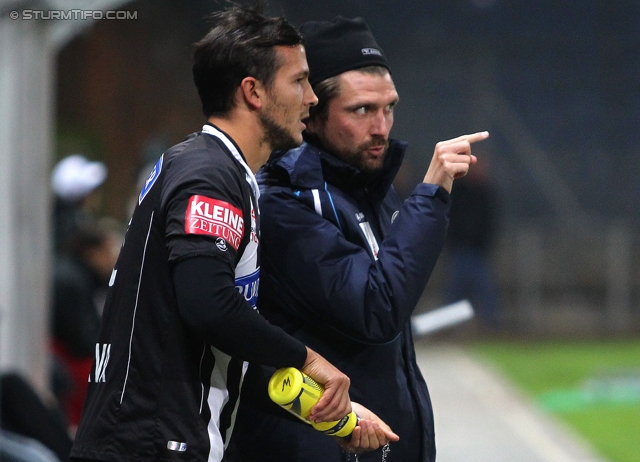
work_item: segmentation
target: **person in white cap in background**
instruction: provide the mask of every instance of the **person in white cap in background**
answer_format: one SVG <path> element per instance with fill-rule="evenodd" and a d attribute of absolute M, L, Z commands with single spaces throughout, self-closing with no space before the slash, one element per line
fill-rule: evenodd
<path fill-rule="evenodd" d="M 104 293 L 117 257 L 122 235 L 115 224 L 105 225 L 96 214 L 100 188 L 107 176 L 107 168 L 102 162 L 91 161 L 81 154 L 73 154 L 63 158 L 54 167 L 51 174 L 51 186 L 54 194 L 53 235 L 54 262 L 52 276 L 50 319 L 51 351 L 53 356 L 52 389 L 57 398 L 66 423 L 72 431 L 78 424 L 99 327 Z"/>
<path fill-rule="evenodd" d="M 83 225 L 94 220 L 92 207 L 94 208 L 99 187 L 103 184 L 107 176 L 107 167 L 101 162 L 89 160 L 81 154 L 72 154 L 62 159 L 54 166 L 51 176 L 51 185 L 55 198 L 53 215 L 54 249 L 57 253 L 64 251 L 65 244 L 77 229 Z"/>

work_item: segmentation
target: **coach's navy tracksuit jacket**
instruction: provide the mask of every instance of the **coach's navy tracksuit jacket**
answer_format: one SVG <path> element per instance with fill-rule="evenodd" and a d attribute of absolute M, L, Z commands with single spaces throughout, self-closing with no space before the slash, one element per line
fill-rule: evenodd
<path fill-rule="evenodd" d="M 350 399 L 364 405 L 381 417 L 401 438 L 386 449 L 385 462 L 435 461 L 433 414 L 427 386 L 417 366 L 411 332 L 410 317 L 423 291 L 443 246 L 448 223 L 449 193 L 435 185 L 419 184 L 403 203 L 391 185 L 405 154 L 406 143 L 392 140 L 383 168 L 376 176 L 369 176 L 319 148 L 317 141 L 308 139 L 301 147 L 272 157 L 258 177 L 261 187 L 262 276 L 258 304 L 261 313 L 325 357 L 351 378 Z M 266 383 L 274 369 L 251 365 L 245 381 L 234 434 L 227 460 L 299 460 L 325 462 L 348 460 L 333 440 L 290 416 L 268 400 Z M 360 461 L 383 461 L 382 450 L 358 456 Z"/>

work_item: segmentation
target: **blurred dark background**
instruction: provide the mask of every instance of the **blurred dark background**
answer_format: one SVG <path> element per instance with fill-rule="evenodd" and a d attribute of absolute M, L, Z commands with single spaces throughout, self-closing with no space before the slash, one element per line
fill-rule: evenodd
<path fill-rule="evenodd" d="M 268 12 L 285 16 L 297 26 L 306 20 L 331 19 L 337 15 L 365 18 L 388 57 L 400 98 L 392 135 L 411 143 L 406 160 L 395 185 L 404 196 L 423 178 L 436 142 L 479 130 L 491 131 L 491 139 L 474 147 L 485 177 L 496 188 L 496 222 L 491 255 L 505 330 L 522 334 L 625 335 L 639 332 L 637 234 L 640 223 L 640 158 L 637 154 L 640 135 L 640 1 L 542 0 L 527 2 L 501 0 L 393 1 L 372 0 L 270 1 Z M 136 20 L 97 21 L 63 48 L 58 56 L 56 151 L 57 159 L 78 151 L 106 163 L 109 171 L 100 212 L 126 222 L 139 175 L 146 175 L 145 166 L 186 135 L 201 128 L 203 121 L 190 69 L 191 44 L 207 33 L 205 15 L 224 4 L 207 1 L 137 0 L 118 9 L 138 12 Z M 448 249 L 437 266 L 418 311 L 429 310 L 446 302 L 443 293 L 447 278 Z"/>

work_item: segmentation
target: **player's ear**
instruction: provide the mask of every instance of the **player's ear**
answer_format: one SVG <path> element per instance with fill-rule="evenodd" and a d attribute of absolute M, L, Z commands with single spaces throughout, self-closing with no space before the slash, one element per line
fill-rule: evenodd
<path fill-rule="evenodd" d="M 252 109 L 261 109 L 264 105 L 266 94 L 266 90 L 262 82 L 253 77 L 244 77 L 240 84 L 239 89 L 240 95 L 245 103 Z"/>

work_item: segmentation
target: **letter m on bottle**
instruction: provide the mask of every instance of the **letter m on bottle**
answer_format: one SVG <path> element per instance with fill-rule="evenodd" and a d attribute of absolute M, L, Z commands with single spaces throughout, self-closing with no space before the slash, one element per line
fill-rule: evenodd
<path fill-rule="evenodd" d="M 95 382 L 106 382 L 106 369 L 110 356 L 111 344 L 102 344 L 102 346 L 97 342 L 95 353 L 96 354 L 95 361 Z"/>

